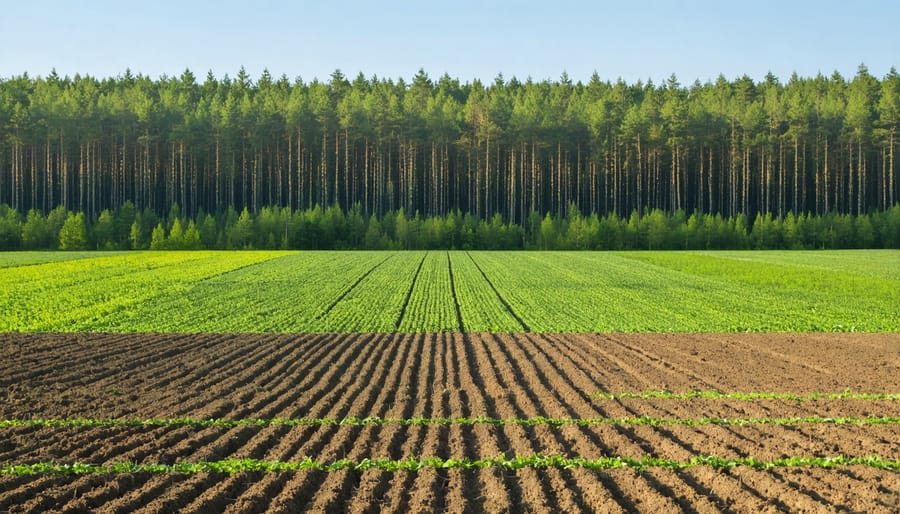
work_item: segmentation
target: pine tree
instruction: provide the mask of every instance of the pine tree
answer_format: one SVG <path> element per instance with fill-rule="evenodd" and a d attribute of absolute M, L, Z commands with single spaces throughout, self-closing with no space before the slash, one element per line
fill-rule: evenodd
<path fill-rule="evenodd" d="M 165 229 L 160 221 L 152 232 L 149 248 L 152 250 L 161 250 L 168 249 L 165 233 Z"/>

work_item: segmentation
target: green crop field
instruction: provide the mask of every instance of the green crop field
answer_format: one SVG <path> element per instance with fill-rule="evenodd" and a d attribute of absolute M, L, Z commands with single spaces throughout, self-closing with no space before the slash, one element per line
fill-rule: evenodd
<path fill-rule="evenodd" d="M 900 330 L 900 251 L 785 252 L 640 252 L 618 253 L 557 252 L 154 252 L 121 254 L 99 253 L 0 253 L 0 331 L 39 332 L 76 331 L 141 332 L 431 332 L 447 331 L 536 332 L 635 332 L 846 331 L 891 332 Z"/>

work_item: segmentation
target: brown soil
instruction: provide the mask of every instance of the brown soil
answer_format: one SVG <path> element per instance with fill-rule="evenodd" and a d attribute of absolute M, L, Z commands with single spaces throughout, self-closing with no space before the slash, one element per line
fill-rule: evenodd
<path fill-rule="evenodd" d="M 900 334 L 498 335 L 494 334 L 204 335 L 0 334 L 0 418 L 136 418 L 465 417 L 528 418 L 537 416 L 575 418 L 650 416 L 672 418 L 790 416 L 900 416 L 900 401 L 757 401 L 625 399 L 614 401 L 591 397 L 597 391 L 691 390 L 809 392 L 900 392 Z M 850 466 L 831 469 L 785 468 L 763 471 L 746 468 L 593 472 L 581 469 L 387 472 L 312 472 L 224 475 L 0 476 L 0 512 L 46 511 L 167 512 L 580 511 L 897 512 L 900 508 L 900 473 Z M 239 458 L 291 461 L 310 456 L 325 461 L 343 458 L 470 457 L 541 453 L 588 457 L 653 455 L 678 460 L 701 454 L 769 459 L 787 456 L 877 455 L 900 459 L 900 426 L 840 426 L 819 424 L 781 427 L 772 425 L 724 426 L 460 426 L 186 427 L 0 428 L 0 465 L 53 461 L 59 463 L 168 463 Z"/>

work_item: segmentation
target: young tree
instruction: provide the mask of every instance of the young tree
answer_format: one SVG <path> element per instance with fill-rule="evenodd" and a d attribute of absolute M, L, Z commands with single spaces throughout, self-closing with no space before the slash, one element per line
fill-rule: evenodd
<path fill-rule="evenodd" d="M 0 250 L 12 250 L 19 249 L 22 242 L 22 224 L 17 210 L 4 205 L 0 205 Z"/>
<path fill-rule="evenodd" d="M 59 233 L 59 241 L 60 249 L 65 250 L 84 250 L 87 246 L 87 230 L 83 213 L 79 212 L 78 214 L 70 213 L 62 227 Z"/>
<path fill-rule="evenodd" d="M 167 243 L 165 235 L 165 229 L 162 224 L 162 222 L 159 222 L 152 232 L 149 248 L 152 250 L 160 250 L 167 249 Z"/>
<path fill-rule="evenodd" d="M 210 214 L 206 214 L 198 230 L 202 247 L 209 249 L 217 248 L 218 232 L 217 225 L 215 219 Z"/>
<path fill-rule="evenodd" d="M 648 249 L 664 249 L 669 235 L 669 228 L 666 217 L 662 211 L 658 209 L 654 209 L 646 218 L 644 222 L 646 225 L 648 245 Z"/>
<path fill-rule="evenodd" d="M 193 220 L 189 221 L 188 229 L 184 232 L 183 243 L 183 248 L 189 250 L 194 250 L 203 248 L 203 245 L 201 241 L 200 233 Z"/>
<path fill-rule="evenodd" d="M 409 221 L 406 216 L 403 208 L 402 207 L 396 212 L 395 230 L 395 235 L 394 239 L 401 249 L 409 249 L 410 230 L 409 229 Z"/>
<path fill-rule="evenodd" d="M 251 247 L 254 234 L 254 221 L 247 207 L 245 207 L 238 218 L 235 223 L 228 232 L 228 240 L 230 248 L 239 249 Z"/>
<path fill-rule="evenodd" d="M 369 218 L 364 238 L 364 248 L 371 250 L 376 250 L 385 249 L 382 245 L 382 236 L 381 227 L 376 216 L 373 215 Z"/>
<path fill-rule="evenodd" d="M 54 233 L 51 229 L 51 227 L 47 220 L 39 211 L 33 209 L 28 212 L 22 232 L 22 246 L 27 249 L 51 249 L 56 239 L 56 234 L 58 234 L 58 230 Z"/>
<path fill-rule="evenodd" d="M 129 241 L 131 249 L 139 250 L 145 248 L 145 243 L 143 234 L 141 229 L 141 225 L 138 219 L 135 219 L 130 228 L 129 237 Z"/>
<path fill-rule="evenodd" d="M 554 221 L 549 212 L 548 212 L 540 223 L 540 247 L 545 250 L 551 249 L 555 249 L 557 244 L 557 234 Z"/>
<path fill-rule="evenodd" d="M 165 245 L 167 249 L 178 250 L 186 249 L 184 234 L 180 219 L 176 217 L 169 232 Z"/>
<path fill-rule="evenodd" d="M 108 209 L 104 209 L 101 213 L 97 221 L 94 225 L 92 230 L 93 240 L 92 248 L 98 249 L 112 249 L 116 248 L 116 230 L 115 221 L 112 214 Z"/>

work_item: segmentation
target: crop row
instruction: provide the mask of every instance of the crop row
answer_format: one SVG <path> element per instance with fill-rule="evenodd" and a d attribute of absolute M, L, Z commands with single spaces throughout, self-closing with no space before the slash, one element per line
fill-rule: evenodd
<path fill-rule="evenodd" d="M 817 400 L 862 400 L 871 401 L 888 400 L 893 401 L 900 400 L 900 393 L 856 393 L 848 390 L 836 393 L 824 393 L 818 392 L 805 394 L 770 392 L 737 392 L 725 393 L 713 390 L 693 391 L 678 393 L 664 390 L 656 391 L 629 392 L 615 393 L 598 392 L 593 394 L 595 398 L 611 400 L 628 399 L 664 399 L 679 400 L 700 398 L 701 399 L 715 399 L 748 401 L 764 399 L 787 400 L 798 402 L 803 402 Z"/>
<path fill-rule="evenodd" d="M 530 418 L 496 418 L 480 417 L 434 418 L 422 417 L 406 418 L 356 417 L 340 418 L 281 418 L 207 419 L 180 418 L 162 419 L 106 419 L 84 418 L 49 419 L 12 419 L 0 420 L 0 428 L 21 427 L 149 427 L 172 426 L 210 427 L 275 426 L 355 426 L 378 425 L 420 426 L 441 425 L 494 425 L 535 426 L 544 425 L 552 427 L 609 425 L 620 426 L 640 425 L 647 426 L 696 426 L 711 425 L 734 426 L 757 425 L 776 425 L 783 426 L 817 424 L 844 425 L 900 425 L 900 417 L 886 416 L 848 417 L 836 416 L 766 417 L 736 418 L 707 417 L 699 418 L 664 418 L 644 416 L 635 417 L 565 418 L 534 417 Z"/>
<path fill-rule="evenodd" d="M 442 332 L 459 331 L 451 281 L 446 254 L 442 252 L 429 252 L 424 256 L 417 276 L 409 291 L 409 299 L 405 309 L 404 315 L 397 328 L 401 332 Z"/>
<path fill-rule="evenodd" d="M 660 267 L 635 265 L 636 261 L 610 254 L 574 253 L 529 253 L 516 260 L 508 260 L 499 255 L 484 252 L 472 254 L 511 307 L 534 332 L 672 332 L 731 331 L 788 329 L 771 325 L 792 318 L 784 315 L 785 306 L 773 307 L 764 292 L 746 289 L 736 291 L 703 277 L 688 277 Z"/>
<path fill-rule="evenodd" d="M 840 269 L 828 270 L 827 253 L 823 254 L 822 269 L 810 269 L 797 257 L 796 266 L 739 260 L 738 256 L 725 257 L 681 252 L 658 253 L 636 252 L 619 254 L 579 252 L 571 253 L 522 253 L 514 260 L 501 253 L 473 252 L 473 256 L 511 307 L 534 332 L 659 332 L 896 331 L 900 325 L 900 313 L 891 306 L 900 304 L 900 281 L 888 278 L 900 273 L 900 259 L 896 252 L 876 253 L 856 273 Z M 881 274 L 866 271 L 878 267 L 890 270 Z M 807 261 L 818 262 L 814 257 L 805 256 Z"/>
<path fill-rule="evenodd" d="M 506 308 L 493 290 L 487 286 L 483 276 L 469 253 L 451 252 L 448 255 L 448 265 L 452 270 L 457 301 L 461 310 L 465 330 L 472 331 L 505 332 L 517 332 L 523 330 L 521 326 Z"/>
<path fill-rule="evenodd" d="M 762 258 L 751 260 L 738 253 L 719 255 L 712 253 L 682 253 L 648 252 L 622 254 L 630 260 L 661 269 L 671 275 L 684 277 L 688 280 L 716 284 L 734 299 L 744 297 L 753 304 L 742 307 L 739 300 L 736 306 L 745 317 L 755 323 L 766 322 L 760 329 L 775 331 L 895 331 L 900 316 L 895 306 L 900 304 L 900 259 L 896 253 L 873 252 L 867 255 L 869 262 L 864 264 L 857 260 L 858 268 L 827 262 L 828 253 L 821 259 L 797 256 L 790 262 L 783 259 L 766 260 L 767 252 L 760 252 Z M 752 324 L 747 324 L 747 329 L 760 330 Z"/>
<path fill-rule="evenodd" d="M 144 473 L 164 474 L 169 473 L 182 474 L 215 473 L 231 474 L 251 472 L 263 473 L 309 471 L 335 472 L 344 470 L 363 471 L 374 469 L 388 472 L 415 471 L 428 468 L 469 470 L 474 469 L 497 468 L 513 471 L 529 468 L 536 469 L 556 468 L 561 469 L 579 468 L 596 471 L 624 468 L 642 470 L 654 468 L 683 469 L 706 466 L 716 469 L 731 469 L 737 467 L 764 469 L 791 467 L 830 468 L 849 466 L 865 466 L 878 469 L 900 470 L 900 460 L 874 455 L 850 457 L 841 455 L 829 457 L 815 457 L 797 456 L 766 460 L 757 459 L 753 457 L 725 458 L 709 455 L 698 455 L 685 460 L 674 460 L 648 456 L 640 458 L 614 457 L 588 458 L 533 454 L 525 456 L 506 457 L 502 456 L 476 459 L 431 457 L 399 459 L 342 459 L 330 462 L 322 462 L 309 457 L 302 460 L 290 462 L 249 459 L 233 459 L 192 463 L 158 464 L 140 464 L 124 462 L 104 465 L 79 463 L 61 464 L 51 462 L 6 465 L 0 466 L 0 476 L 17 475 L 66 475 Z"/>
<path fill-rule="evenodd" d="M 155 331 L 240 332 L 289 331 L 296 327 L 313 326 L 320 323 L 332 304 L 348 292 L 354 282 L 384 261 L 389 256 L 370 252 L 352 255 L 342 252 L 324 252 L 311 255 L 290 254 L 283 257 L 243 268 L 208 280 L 192 283 L 182 294 L 159 297 L 142 305 L 134 320 L 121 320 L 115 329 L 123 331 Z"/>
<path fill-rule="evenodd" d="M 900 283 L 900 252 L 803 254 L 802 258 L 779 252 L 724 254 L 685 253 L 505 252 L 136 252 L 120 254 L 74 254 L 66 261 L 40 254 L 0 254 L 0 331 L 35 332 L 78 331 L 141 332 L 517 332 L 596 332 L 899 331 Z"/>
<path fill-rule="evenodd" d="M 27 266 L 64 261 L 71 261 L 79 259 L 94 258 L 98 256 L 98 252 L 68 252 L 49 251 L 45 252 L 6 252 L 0 260 L 0 268 Z M 105 252 L 101 255 L 108 256 L 119 255 L 127 252 Z"/>
<path fill-rule="evenodd" d="M 890 262 L 897 259 L 896 252 L 874 250 L 860 251 L 855 250 L 813 251 L 794 251 L 789 252 L 779 251 L 717 251 L 691 252 L 691 254 L 710 256 L 729 259 L 751 265 L 758 263 L 781 265 L 787 267 L 790 274 L 792 269 L 799 269 L 803 271 L 812 270 L 826 277 L 835 272 L 874 277 L 896 281 L 900 279 L 900 266 L 891 266 Z M 883 266 L 873 266 L 873 261 L 888 264 Z"/>
<path fill-rule="evenodd" d="M 180 298 L 196 284 L 241 268 L 285 255 L 277 252 L 254 252 L 223 254 L 211 252 L 196 252 L 188 255 L 149 253 L 106 256 L 94 259 L 81 259 L 36 266 L 24 266 L 0 269 L 0 288 L 5 294 L 0 297 L 0 331 L 89 331 L 112 330 L 119 325 L 132 326 L 140 312 L 159 298 Z"/>
<path fill-rule="evenodd" d="M 391 255 L 382 265 L 375 269 L 353 288 L 318 322 L 306 328 L 301 328 L 297 331 L 328 332 L 392 332 L 397 330 L 397 324 L 403 314 L 405 301 L 414 282 L 417 272 L 425 256 L 425 252 L 398 252 Z"/>

